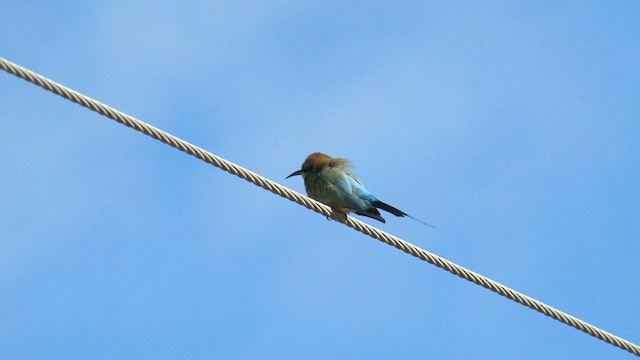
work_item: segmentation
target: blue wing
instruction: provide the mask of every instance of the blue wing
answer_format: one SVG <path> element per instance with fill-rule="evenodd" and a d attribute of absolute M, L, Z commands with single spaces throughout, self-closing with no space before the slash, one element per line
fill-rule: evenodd
<path fill-rule="evenodd" d="M 379 200 L 373 195 L 351 174 L 340 169 L 331 168 L 322 171 L 317 174 L 310 174 L 305 179 L 305 187 L 309 196 L 333 208 L 346 213 L 351 212 L 385 222 L 384 218 L 381 217 L 379 212 L 373 204 Z"/>
<path fill-rule="evenodd" d="M 372 207 L 371 203 L 378 199 L 366 189 L 362 184 L 349 174 L 341 171 L 336 171 L 331 178 L 334 180 L 334 184 L 338 190 L 337 193 L 338 197 L 348 205 L 348 207 L 354 210 L 366 211 Z"/>

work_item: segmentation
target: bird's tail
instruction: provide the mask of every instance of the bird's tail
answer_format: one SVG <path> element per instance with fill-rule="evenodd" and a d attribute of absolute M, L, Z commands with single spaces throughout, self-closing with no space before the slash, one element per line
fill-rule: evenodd
<path fill-rule="evenodd" d="M 409 216 L 406 213 L 390 205 L 378 200 L 375 201 L 371 204 L 377 208 L 384 210 L 390 213 L 399 217 Z"/>
<path fill-rule="evenodd" d="M 408 217 L 413 219 L 425 225 L 434 228 L 436 227 L 432 225 L 424 222 L 398 209 L 390 205 L 378 200 L 377 200 L 370 203 L 377 208 L 384 210 L 396 216 L 401 217 Z"/>

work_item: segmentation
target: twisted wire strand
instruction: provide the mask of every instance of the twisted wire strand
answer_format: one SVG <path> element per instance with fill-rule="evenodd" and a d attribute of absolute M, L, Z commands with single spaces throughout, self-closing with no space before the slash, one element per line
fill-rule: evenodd
<path fill-rule="evenodd" d="M 635 355 L 640 357 L 640 347 L 637 345 L 594 326 L 492 280 L 420 248 L 401 239 L 351 217 L 343 217 L 334 213 L 325 205 L 267 179 L 251 171 L 230 162 L 161 130 L 132 117 L 15 64 L 0 57 L 0 68 L 5 71 L 87 108 L 134 129 L 232 174 L 327 217 L 332 218 L 360 232 L 456 275 L 568 325 Z"/>

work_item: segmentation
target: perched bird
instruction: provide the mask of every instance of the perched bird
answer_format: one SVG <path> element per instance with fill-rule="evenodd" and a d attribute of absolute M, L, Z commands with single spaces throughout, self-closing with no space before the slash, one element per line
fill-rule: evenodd
<path fill-rule="evenodd" d="M 350 170 L 351 163 L 346 159 L 334 158 L 322 153 L 316 152 L 308 156 L 302 165 L 301 169 L 290 174 L 287 178 L 299 175 L 303 177 L 308 196 L 329 206 L 333 209 L 344 214 L 351 212 L 372 218 L 382 222 L 386 222 L 377 209 L 381 209 L 399 217 L 409 217 L 428 226 L 434 227 L 423 222 L 392 206 L 381 201 L 366 189 L 360 181 Z"/>

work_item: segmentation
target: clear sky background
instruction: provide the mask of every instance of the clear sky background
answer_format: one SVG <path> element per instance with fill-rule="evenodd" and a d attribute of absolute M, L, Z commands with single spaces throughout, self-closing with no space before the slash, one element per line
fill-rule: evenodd
<path fill-rule="evenodd" d="M 419 246 L 633 342 L 640 343 L 640 143 L 640 4 L 636 1 L 596 1 L 532 2 L 518 5 L 496 2 L 203 1 L 160 2 L 154 1 L 3 1 L 0 16 L 0 55 L 302 193 L 301 178 L 284 179 L 314 150 L 350 159 L 367 188 L 383 200 L 437 227 L 435 231 L 409 219 L 387 216 L 387 224 L 364 220 Z M 376 241 L 3 72 L 0 76 L 0 315 L 0 359 L 232 359 L 255 358 L 312 359 L 396 358 L 509 359 L 629 359 L 632 355 Z"/>

